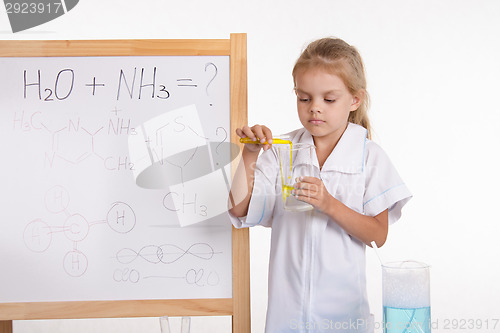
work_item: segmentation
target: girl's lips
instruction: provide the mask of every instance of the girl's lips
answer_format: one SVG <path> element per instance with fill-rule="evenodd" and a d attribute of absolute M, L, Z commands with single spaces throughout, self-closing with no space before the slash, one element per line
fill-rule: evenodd
<path fill-rule="evenodd" d="M 310 122 L 310 123 L 314 125 L 318 125 L 324 123 L 324 121 L 322 120 L 316 119 L 312 119 L 308 121 Z"/>

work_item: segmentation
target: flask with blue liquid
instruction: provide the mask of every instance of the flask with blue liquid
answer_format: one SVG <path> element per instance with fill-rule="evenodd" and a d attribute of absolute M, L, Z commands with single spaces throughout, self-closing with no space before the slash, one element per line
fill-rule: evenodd
<path fill-rule="evenodd" d="M 383 298 L 384 333 L 431 333 L 430 295 L 429 265 L 415 261 L 401 261 L 382 264 Z"/>

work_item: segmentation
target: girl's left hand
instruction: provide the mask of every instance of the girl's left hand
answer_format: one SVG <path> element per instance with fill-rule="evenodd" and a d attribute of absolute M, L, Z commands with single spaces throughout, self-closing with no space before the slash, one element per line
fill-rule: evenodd
<path fill-rule="evenodd" d="M 304 177 L 299 178 L 297 183 L 294 184 L 294 190 L 292 191 L 292 195 L 295 195 L 296 199 L 306 202 L 312 205 L 316 208 L 325 213 L 330 206 L 331 208 L 331 202 L 334 198 L 327 190 L 324 184 L 321 179 L 314 177 Z"/>

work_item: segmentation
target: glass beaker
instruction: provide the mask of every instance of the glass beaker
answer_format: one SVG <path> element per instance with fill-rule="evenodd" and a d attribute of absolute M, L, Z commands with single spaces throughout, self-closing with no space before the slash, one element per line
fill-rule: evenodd
<path fill-rule="evenodd" d="M 170 320 L 168 316 L 163 316 L 159 318 L 160 322 L 160 329 L 161 333 L 171 333 L 172 331 L 170 328 Z M 186 317 L 186 316 L 181 318 L 181 328 L 180 332 L 183 333 L 190 333 L 190 329 L 191 317 Z"/>
<path fill-rule="evenodd" d="M 170 329 L 169 318 L 168 316 L 163 316 L 159 318 L 160 325 L 160 329 L 161 333 L 171 333 Z"/>
<path fill-rule="evenodd" d="M 384 333 L 431 333 L 430 290 L 429 265 L 415 261 L 401 261 L 387 263 L 382 265 L 383 302 Z"/>
<path fill-rule="evenodd" d="M 315 154 L 315 147 L 314 145 L 303 143 L 288 144 L 279 145 L 278 150 L 280 165 L 280 170 L 282 189 L 282 193 L 285 209 L 291 211 L 305 211 L 313 209 L 313 206 L 305 202 L 296 199 L 291 193 L 295 189 L 293 185 L 297 182 L 299 177 L 306 176 L 319 177 L 319 169 L 313 165 L 313 161 Z"/>

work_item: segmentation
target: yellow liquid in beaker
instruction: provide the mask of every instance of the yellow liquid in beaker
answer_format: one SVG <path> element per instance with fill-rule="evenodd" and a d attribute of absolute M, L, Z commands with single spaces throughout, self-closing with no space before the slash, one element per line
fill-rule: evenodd
<path fill-rule="evenodd" d="M 290 185 L 282 185 L 283 200 L 285 201 L 291 194 L 292 190 L 294 190 L 294 187 Z"/>
<path fill-rule="evenodd" d="M 273 138 L 273 144 L 289 144 L 290 146 L 290 173 L 289 180 L 290 180 L 292 172 L 292 157 L 293 145 L 292 141 L 284 139 Z M 283 202 L 285 202 L 286 198 L 290 196 L 291 192 L 294 188 L 288 185 L 284 185 L 283 186 L 284 182 L 282 177 L 282 184 Z M 240 142 L 242 143 L 251 144 L 259 144 L 261 143 L 259 139 L 258 139 L 254 141 L 250 140 L 251 139 L 247 137 L 245 138 L 240 138 Z M 280 170 L 282 166 L 280 161 Z M 267 141 L 263 143 L 267 144 Z M 283 177 L 283 175 L 280 176 Z"/>
<path fill-rule="evenodd" d="M 293 186 L 289 185 L 284 185 L 285 182 L 283 180 L 283 174 L 281 174 L 282 180 L 281 178 L 282 183 L 282 187 L 283 203 L 285 203 L 286 199 L 287 198 L 291 195 L 291 191 L 294 189 Z M 291 141 L 287 140 L 281 140 L 285 142 L 282 143 L 286 143 L 290 145 L 290 172 L 288 177 L 289 183 L 291 178 L 292 172 L 292 160 L 293 144 Z M 280 164 L 280 171 L 282 167 Z M 281 160 L 280 163 L 281 165 Z"/>

